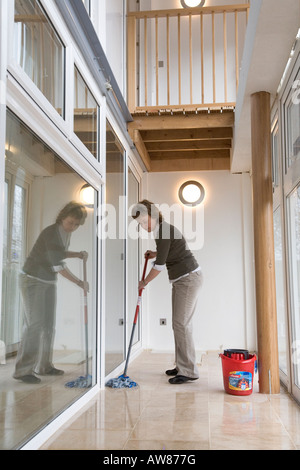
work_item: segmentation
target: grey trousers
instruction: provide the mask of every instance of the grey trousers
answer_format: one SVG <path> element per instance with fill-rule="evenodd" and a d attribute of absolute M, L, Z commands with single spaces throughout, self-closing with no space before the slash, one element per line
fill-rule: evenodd
<path fill-rule="evenodd" d="M 16 378 L 26 375 L 30 375 L 34 373 L 43 374 L 47 373 L 53 366 L 52 361 L 53 343 L 55 331 L 56 295 L 56 284 L 49 284 L 30 277 L 24 274 L 20 274 L 20 287 L 24 304 L 24 322 L 22 338 L 17 357 L 14 376 Z"/>
<path fill-rule="evenodd" d="M 196 362 L 196 356 L 193 338 L 192 325 L 192 320 L 195 310 L 200 289 L 202 285 L 203 279 L 201 271 L 198 271 L 180 279 L 172 284 L 172 322 L 175 345 L 175 362 L 178 374 L 192 378 L 198 378 L 199 374 Z"/>

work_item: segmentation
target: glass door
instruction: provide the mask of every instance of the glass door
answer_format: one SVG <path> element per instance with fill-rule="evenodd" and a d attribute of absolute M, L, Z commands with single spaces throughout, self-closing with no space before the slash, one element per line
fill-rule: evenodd
<path fill-rule="evenodd" d="M 6 363 L 0 366 L 0 450 L 8 450 L 19 448 L 96 384 L 96 306 L 101 300 L 97 289 L 96 210 L 96 192 L 90 187 L 93 198 L 88 203 L 82 198 L 88 182 L 79 175 L 14 114 L 8 109 L 6 124 L 4 203 L 3 232 L 4 236 L 2 297 L 0 317 L 1 321 L 0 340 L 6 342 L 7 352 Z"/>
<path fill-rule="evenodd" d="M 139 183 L 131 169 L 129 167 L 128 172 L 128 223 L 129 227 L 128 234 L 128 244 L 127 248 L 128 252 L 128 261 L 127 274 L 128 272 L 127 291 L 128 318 L 127 339 L 127 343 L 129 343 L 131 335 L 132 327 L 136 308 L 138 293 L 139 269 L 139 239 L 137 230 L 133 230 L 132 227 L 136 227 L 136 224 L 132 224 L 133 219 L 131 217 L 131 208 L 139 201 Z M 134 333 L 133 344 L 136 344 L 140 339 L 140 316 L 139 314 L 137 326 Z"/>
<path fill-rule="evenodd" d="M 106 239 L 105 264 L 106 268 L 105 272 L 106 276 L 106 297 L 105 356 L 105 374 L 107 375 L 122 363 L 124 359 L 125 341 L 125 239 L 125 187 L 124 156 L 125 152 L 115 133 L 107 121 L 106 140 L 106 211 L 105 224 L 103 225 L 104 235 Z"/>
<path fill-rule="evenodd" d="M 288 276 L 288 286 L 290 329 L 291 384 L 291 391 L 295 398 L 300 401 L 300 102 L 296 85 L 300 82 L 300 49 L 298 49 L 298 54 L 295 53 L 296 60 L 283 96 L 284 145 L 283 146 L 285 154 L 283 159 L 285 164 L 284 179 L 284 188 L 287 234 Z"/>
<path fill-rule="evenodd" d="M 288 341 L 289 341 L 288 328 L 286 287 L 286 265 L 284 235 L 285 226 L 283 222 L 284 213 L 283 208 L 282 185 L 282 171 L 281 152 L 278 113 L 277 108 L 272 121 L 271 132 L 272 156 L 272 171 L 273 193 L 273 208 L 274 238 L 275 260 L 276 299 L 277 320 L 278 340 L 278 353 L 279 359 L 280 377 L 284 384 L 288 386 L 289 374 L 289 370 Z"/>
<path fill-rule="evenodd" d="M 19 273 L 22 267 L 24 261 L 26 250 L 26 241 L 25 218 L 27 202 L 27 185 L 23 183 L 18 184 L 16 176 L 7 171 L 5 185 L 5 203 L 4 236 L 3 259 L 2 305 L 1 326 L 1 338 L 5 342 L 7 354 L 15 352 L 20 341 L 22 329 L 22 304 L 18 284 Z"/>
<path fill-rule="evenodd" d="M 292 328 L 292 359 L 293 381 L 293 392 L 296 397 L 300 397 L 300 184 L 298 187 L 294 189 L 288 197 L 288 205 L 287 203 L 288 215 L 289 243 L 290 278 L 290 298 L 291 306 Z"/>
<path fill-rule="evenodd" d="M 281 207 L 279 206 L 274 212 L 274 236 L 275 258 L 276 295 L 277 317 L 278 339 L 279 366 L 282 373 L 284 382 L 287 383 L 288 371 L 288 357 L 287 350 L 288 340 L 286 314 L 285 278 L 284 246 L 282 239 L 282 224 Z"/>

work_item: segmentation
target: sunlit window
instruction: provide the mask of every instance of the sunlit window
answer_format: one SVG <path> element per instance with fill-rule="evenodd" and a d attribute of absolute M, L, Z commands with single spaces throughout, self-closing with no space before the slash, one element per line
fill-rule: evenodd
<path fill-rule="evenodd" d="M 97 103 L 91 92 L 82 77 L 77 68 L 75 66 L 74 73 L 74 132 L 95 158 L 98 158 L 98 110 L 99 108 Z"/>
<path fill-rule="evenodd" d="M 62 117 L 64 117 L 64 87 L 65 65 L 65 48 L 54 28 L 40 4 L 37 0 L 15 0 L 15 7 L 14 30 L 14 59 Z"/>

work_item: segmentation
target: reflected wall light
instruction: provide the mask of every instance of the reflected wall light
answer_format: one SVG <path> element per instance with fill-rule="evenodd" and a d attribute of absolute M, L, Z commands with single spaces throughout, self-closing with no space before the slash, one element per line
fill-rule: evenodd
<path fill-rule="evenodd" d="M 80 199 L 81 203 L 87 207 L 92 208 L 94 205 L 94 199 L 95 193 L 94 188 L 89 185 L 90 184 L 84 184 L 80 190 Z"/>
<path fill-rule="evenodd" d="M 181 0 L 181 4 L 183 8 L 203 7 L 205 3 L 205 0 Z"/>
<path fill-rule="evenodd" d="M 205 192 L 204 188 L 199 182 L 190 180 L 191 181 L 187 181 L 180 186 L 178 194 L 180 201 L 185 205 L 192 207 L 194 207 L 200 204 L 203 200 L 205 196 Z"/>

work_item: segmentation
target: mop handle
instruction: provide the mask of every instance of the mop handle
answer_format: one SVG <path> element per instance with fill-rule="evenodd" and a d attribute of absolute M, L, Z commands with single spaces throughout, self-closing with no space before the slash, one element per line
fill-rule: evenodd
<path fill-rule="evenodd" d="M 139 289 L 139 295 L 136 308 L 134 320 L 129 344 L 125 366 L 123 374 L 124 377 L 127 377 L 127 370 L 132 346 L 135 329 L 139 312 L 139 309 L 141 302 L 142 293 L 143 289 Z M 145 260 L 144 268 L 142 278 L 142 280 L 144 280 L 146 272 L 149 256 L 149 254 L 147 254 Z"/>
<path fill-rule="evenodd" d="M 144 281 L 146 273 L 148 261 L 149 259 L 149 254 L 147 254 L 145 258 L 144 271 L 143 269 L 142 279 L 140 280 Z M 139 294 L 140 296 L 141 294 L 143 289 L 140 289 Z"/>
<path fill-rule="evenodd" d="M 141 304 L 142 293 L 143 289 L 140 289 L 139 291 L 138 300 L 136 308 L 134 320 L 134 324 L 136 324 L 138 316 L 140 304 Z M 142 282 L 145 278 L 147 267 L 149 256 L 149 254 L 147 254 L 145 260 L 144 268 L 141 281 L 142 279 Z"/>
<path fill-rule="evenodd" d="M 86 286 L 87 278 L 87 261 L 85 257 L 83 259 L 83 271 L 84 289 L 84 312 L 85 324 L 87 324 L 87 291 L 85 287 Z"/>
<path fill-rule="evenodd" d="M 83 279 L 85 283 L 87 280 L 87 261 L 85 257 L 83 259 Z M 85 292 L 85 289 L 84 290 Z"/>
<path fill-rule="evenodd" d="M 86 378 L 88 381 L 89 373 L 89 365 L 88 360 L 89 362 L 88 349 L 88 317 L 87 296 L 86 284 L 87 280 L 87 260 L 85 256 L 83 259 L 83 267 L 84 293 L 84 313 L 85 333 L 85 346 L 86 352 L 85 350 L 86 356 Z"/>

